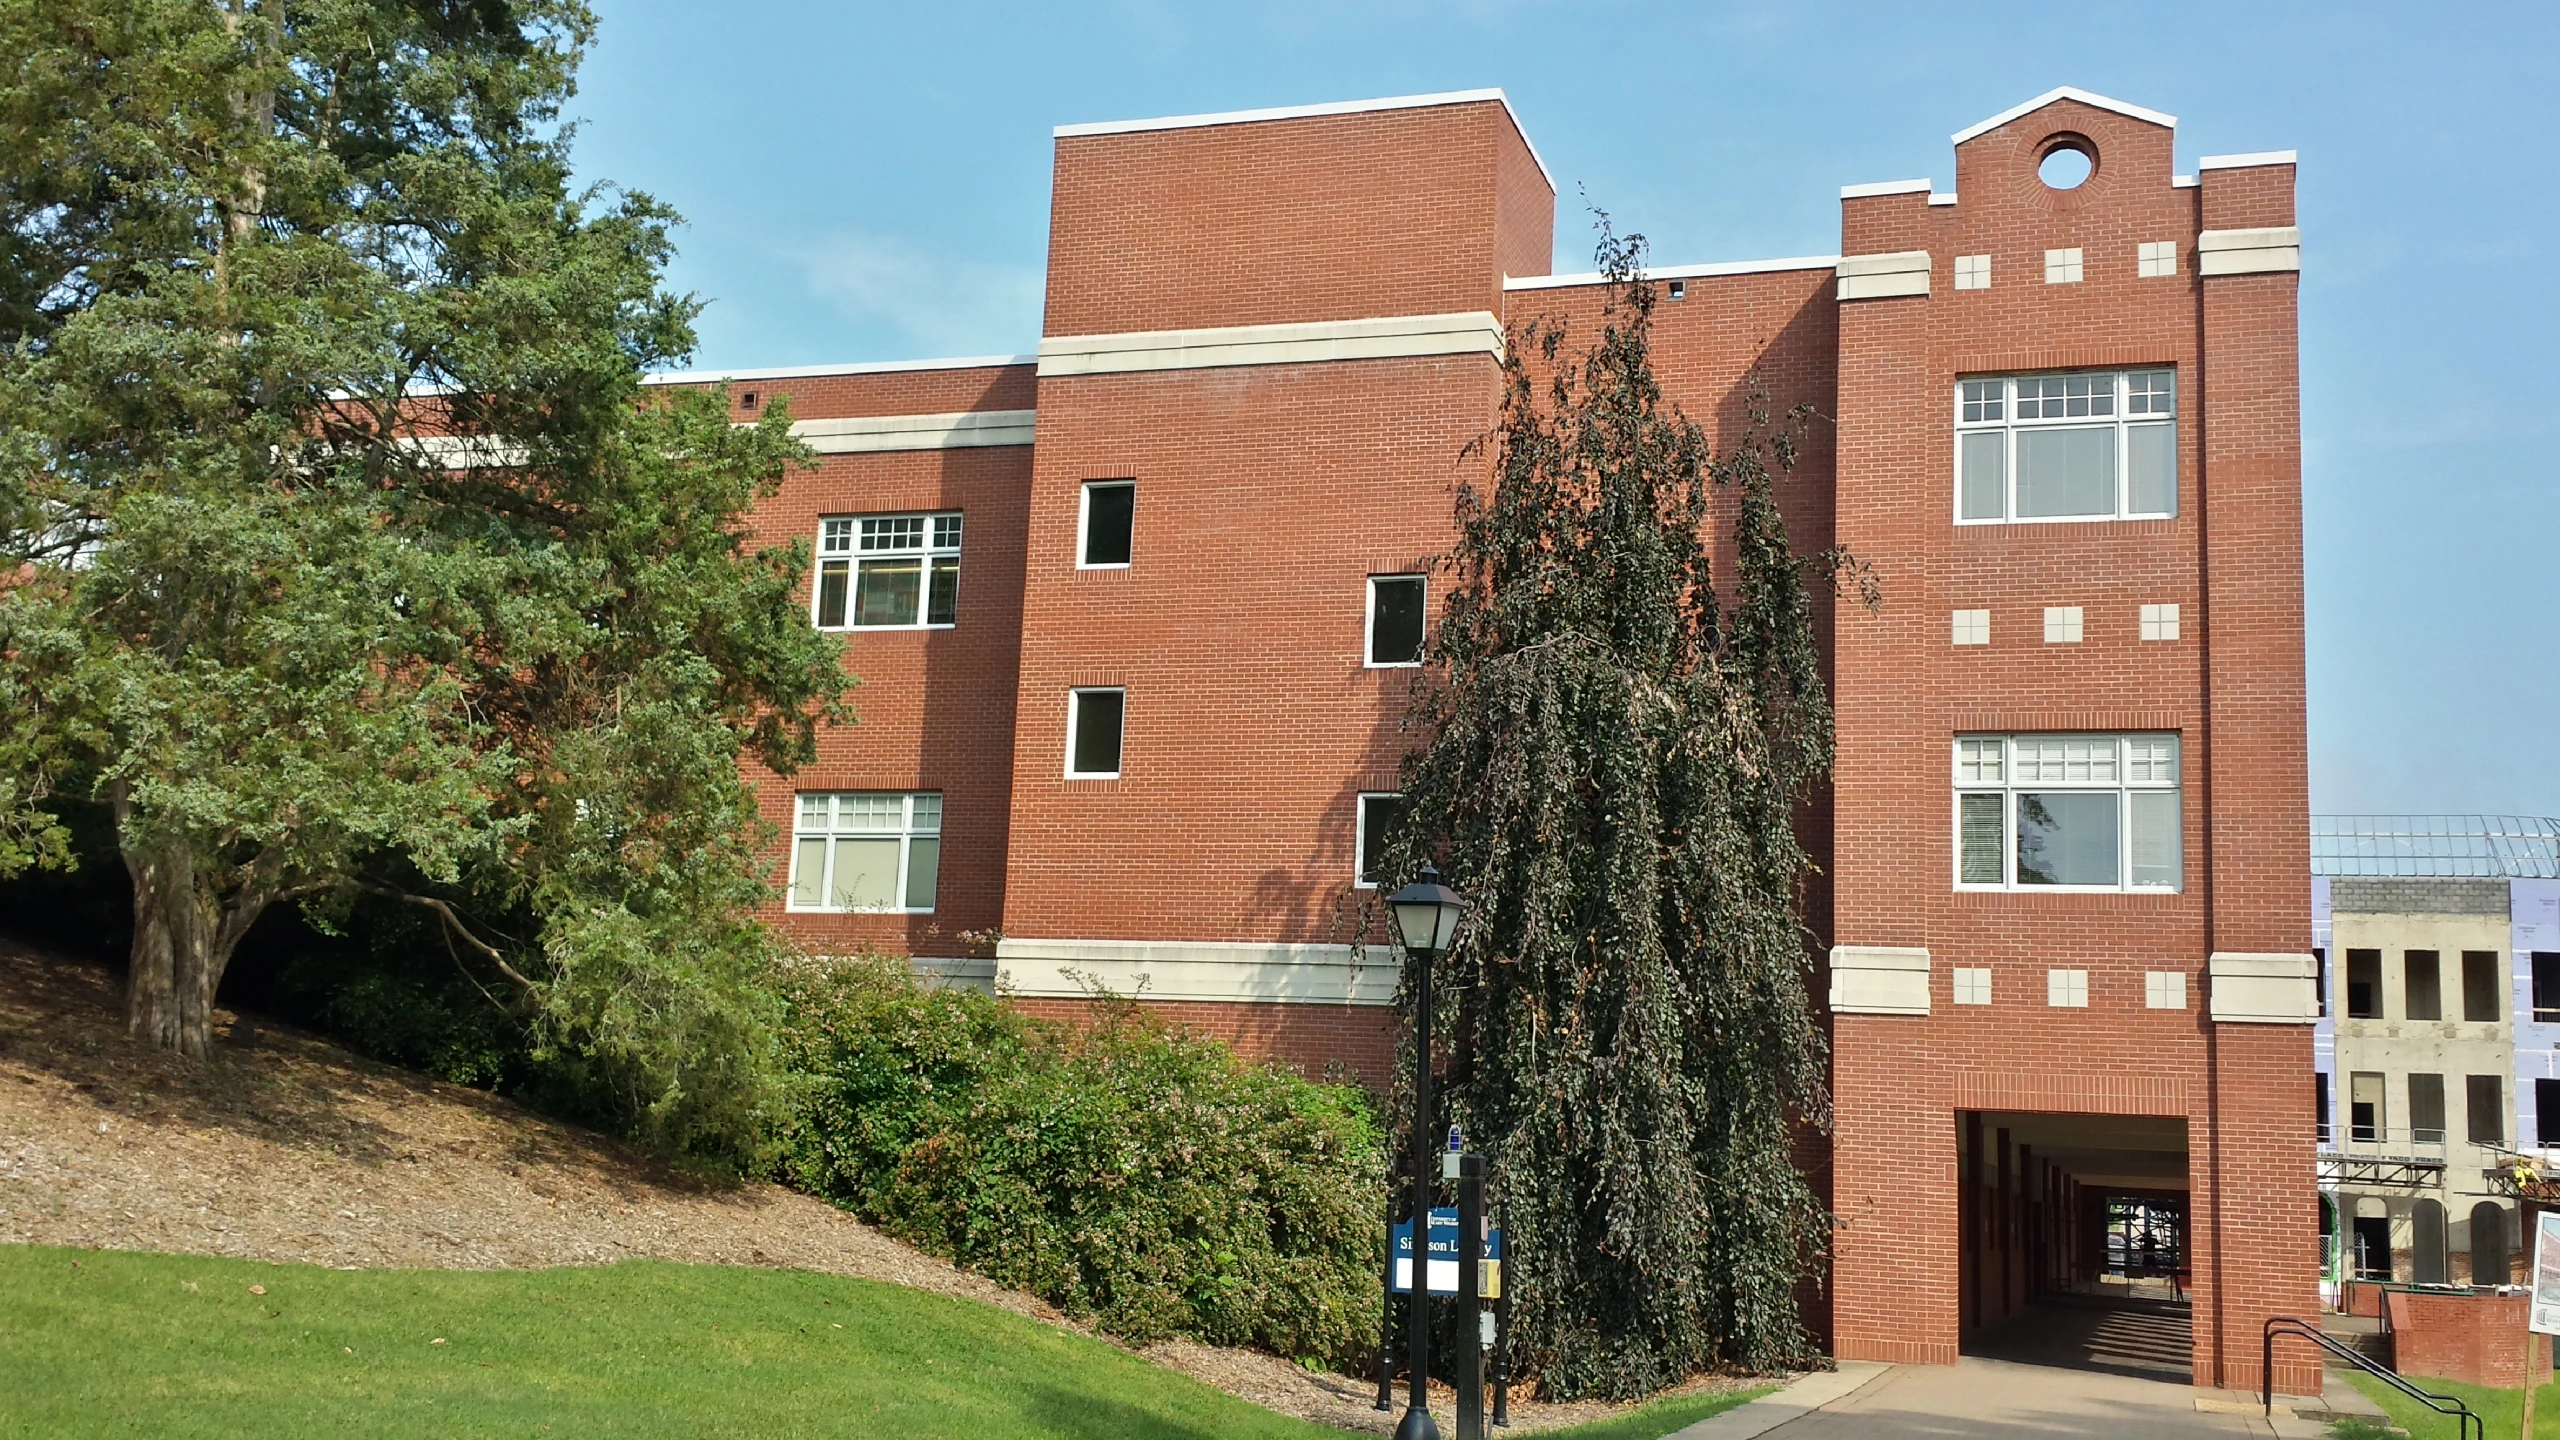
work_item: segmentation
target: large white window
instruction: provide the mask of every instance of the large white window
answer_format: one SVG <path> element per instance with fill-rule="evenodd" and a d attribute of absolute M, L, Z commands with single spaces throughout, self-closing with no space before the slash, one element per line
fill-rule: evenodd
<path fill-rule="evenodd" d="M 938 793 L 851 793 L 798 794 L 789 903 L 792 910 L 925 913 L 935 909 L 941 829 L 942 796 Z"/>
<path fill-rule="evenodd" d="M 1983 890 L 2176 891 L 2183 885 L 2178 739 L 2170 734 L 2109 735 L 1958 736 L 1954 748 L 1956 887 Z"/>
<path fill-rule="evenodd" d="M 831 518 L 822 520 L 813 617 L 821 629 L 941 628 L 955 625 L 963 517 L 958 513 Z"/>
<path fill-rule="evenodd" d="M 2177 512 L 2176 378 L 2172 369 L 1967 379 L 1956 383 L 1956 519 L 1967 524 L 2166 518 Z"/>
<path fill-rule="evenodd" d="M 1420 666 L 1424 657 L 1427 578 L 1418 574 L 1369 577 L 1367 632 L 1364 661 L 1369 668 Z"/>

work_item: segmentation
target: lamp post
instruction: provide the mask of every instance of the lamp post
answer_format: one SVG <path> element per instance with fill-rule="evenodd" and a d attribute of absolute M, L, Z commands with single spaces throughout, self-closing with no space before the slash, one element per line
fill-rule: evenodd
<path fill-rule="evenodd" d="M 1419 879 L 1395 893 L 1387 902 L 1398 935 L 1415 965 L 1414 1104 L 1412 1134 L 1414 1176 L 1408 1407 L 1395 1432 L 1396 1440 L 1439 1440 L 1439 1433 L 1427 1407 L 1429 1326 L 1428 1241 L 1431 1201 L 1430 1174 L 1433 1154 L 1431 1044 L 1432 1014 L 1432 972 L 1435 959 L 1448 949 L 1464 904 L 1459 895 L 1440 883 L 1437 869 L 1426 865 Z"/>

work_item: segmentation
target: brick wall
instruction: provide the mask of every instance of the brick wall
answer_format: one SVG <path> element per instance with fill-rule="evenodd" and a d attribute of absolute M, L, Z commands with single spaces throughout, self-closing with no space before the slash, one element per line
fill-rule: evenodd
<path fill-rule="evenodd" d="M 2546 1384 L 2552 1377 L 2551 1337 L 2530 1335 L 2527 1329 L 2530 1301 L 2527 1295 L 2438 1294 L 2392 1291 L 2384 1295 L 2396 1371 L 2407 1376 L 2446 1380 L 2509 1390 L 2521 1390 L 2529 1368 Z"/>

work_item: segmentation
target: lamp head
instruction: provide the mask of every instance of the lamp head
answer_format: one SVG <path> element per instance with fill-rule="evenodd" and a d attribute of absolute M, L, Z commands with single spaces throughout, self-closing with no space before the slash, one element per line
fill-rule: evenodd
<path fill-rule="evenodd" d="M 1434 956 L 1447 952 L 1465 903 L 1457 893 L 1440 883 L 1437 868 L 1426 866 L 1418 879 L 1389 897 L 1388 906 L 1400 939 L 1407 949 Z"/>

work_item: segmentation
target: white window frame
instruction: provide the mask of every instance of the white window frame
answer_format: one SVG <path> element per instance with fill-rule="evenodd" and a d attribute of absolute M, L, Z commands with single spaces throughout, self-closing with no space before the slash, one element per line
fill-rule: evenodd
<path fill-rule="evenodd" d="M 2138 241 L 2137 256 L 2137 278 L 2166 278 L 2178 275 L 2179 244 L 2175 241 Z"/>
<path fill-rule="evenodd" d="M 2180 604 L 2176 603 L 2142 604 L 2139 613 L 2140 637 L 2142 641 L 2175 641 L 2181 638 Z"/>
<path fill-rule="evenodd" d="M 2176 971 L 2146 971 L 2146 1009 L 2183 1011 L 2187 1009 L 2185 981 L 2185 973 Z"/>
<path fill-rule="evenodd" d="M 1087 480 L 1080 485 L 1078 515 L 1075 542 L 1075 568 L 1082 570 L 1123 570 L 1131 568 L 1134 562 L 1134 492 L 1137 484 L 1133 478 Z M 1088 563 L 1086 559 L 1092 493 L 1099 488 L 1124 488 L 1131 491 L 1131 561 Z"/>
<path fill-rule="evenodd" d="M 2178 433 L 2185 384 L 2174 364 L 2110 371 L 2070 371 L 1961 376 L 1953 387 L 1952 415 L 1956 439 L 1952 446 L 1951 513 L 1959 526 L 2105 523 L 2176 518 L 2184 487 Z M 2110 428 L 2114 431 L 2116 496 L 2113 513 L 2063 516 L 2022 516 L 2018 514 L 2018 435 L 2022 432 Z M 2102 377 L 2110 380 L 2110 416 L 2018 419 L 2020 382 Z M 2166 425 L 2171 431 L 2171 508 L 2162 512 L 2132 510 L 2132 430 Z M 1964 516 L 1964 435 L 1995 432 L 2002 434 L 2002 514 L 1996 517 Z M 2133 379 L 2147 379 L 2169 375 L 2169 411 L 2129 415 Z M 1997 385 L 1998 419 L 1966 419 L 1967 387 Z"/>
<path fill-rule="evenodd" d="M 1987 646 L 1990 642 L 1990 611 L 1986 609 L 1959 609 L 1951 612 L 1951 643 L 1956 646 Z"/>
<path fill-rule="evenodd" d="M 944 797 L 942 792 L 817 791 L 795 793 L 789 878 L 785 888 L 786 910 L 795 913 L 931 915 L 936 906 L 913 907 L 906 905 L 915 858 L 915 841 L 932 840 L 936 848 L 935 891 L 939 899 L 939 865 Z M 900 861 L 891 890 L 901 903 L 888 906 L 849 906 L 832 904 L 838 841 L 896 839 Z M 847 798 L 865 800 L 895 799 L 898 803 L 897 827 L 858 828 L 837 823 Z M 819 879 L 820 904 L 805 904 L 799 898 L 804 841 L 823 842 L 823 869 Z M 824 825 L 811 828 L 809 801 L 823 802 L 828 813 Z"/>
<path fill-rule="evenodd" d="M 2078 247 L 2045 250 L 2045 278 L 2047 284 L 2073 284 L 2082 282 L 2084 269 L 2084 250 Z"/>
<path fill-rule="evenodd" d="M 2047 1004 L 2049 1008 L 2088 1008 L 2088 972 L 2084 969 L 2049 969 L 2047 973 L 2048 987 Z"/>
<path fill-rule="evenodd" d="M 1411 572 L 1392 574 L 1375 574 L 1367 577 L 1363 637 L 1363 668 L 1419 668 L 1427 651 L 1429 628 L 1429 595 L 1427 574 Z M 1379 661 L 1374 650 L 1378 589 L 1380 581 L 1409 581 L 1419 583 L 1423 589 L 1422 611 L 1423 623 L 1422 649 L 1412 661 Z"/>
<path fill-rule="evenodd" d="M 1963 1006 L 1990 1006 L 1993 1002 L 1992 970 L 1986 967 L 1953 967 L 1951 978 L 1951 1000 L 1953 1004 Z"/>
<path fill-rule="evenodd" d="M 2081 732 L 2036 732 L 2011 734 L 1968 733 L 1957 736 L 1951 751 L 1952 767 L 1950 882 L 1957 891 L 1983 893 L 2060 894 L 2174 894 L 2184 892 L 2184 849 L 2188 829 L 2183 790 L 2183 746 L 2176 732 L 2097 734 Z M 2017 794 L 2022 790 L 2033 793 L 2068 791 L 2116 795 L 2118 883 L 2107 885 L 2057 885 L 2020 883 L 2017 878 Z M 2133 884 L 2132 793 L 2175 794 L 2179 820 L 2177 884 Z M 2019 779 L 2016 752 L 2021 742 L 2098 742 L 2112 746 L 2111 780 Z M 1963 812 L 1965 796 L 1987 794 L 2001 796 L 2001 879 L 1997 882 L 1968 882 L 1963 879 Z M 1996 742 L 1999 776 L 1995 782 L 1967 772 L 1968 746 Z M 2137 742 L 2152 746 L 2166 742 L 2170 779 L 2156 779 L 2157 760 L 2142 763 L 2155 773 L 2136 780 Z"/>
<path fill-rule="evenodd" d="M 1358 792 L 1355 798 L 1355 830 L 1353 856 L 1353 889 L 1374 890 L 1379 888 L 1379 881 L 1362 877 L 1362 858 L 1367 852 L 1369 813 L 1369 802 L 1373 800 L 1400 800 L 1404 798 L 1402 792 Z"/>
<path fill-rule="evenodd" d="M 1068 698 L 1065 752 L 1062 760 L 1064 777 L 1071 780 L 1118 780 L 1124 772 L 1120 767 L 1108 772 L 1079 771 L 1074 768 L 1077 746 L 1081 697 L 1088 694 L 1116 694 L 1121 696 L 1121 711 L 1120 762 L 1125 767 L 1128 711 L 1126 700 L 1126 688 L 1122 686 L 1082 686 L 1070 688 Z"/>
<path fill-rule="evenodd" d="M 2048 644 L 2082 644 L 2084 629 L 2084 608 L 2077 606 L 2049 606 L 2044 609 L 2044 642 Z"/>
<path fill-rule="evenodd" d="M 832 633 L 859 631 L 946 630 L 956 628 L 956 592 L 953 621 L 930 621 L 934 575 L 938 561 L 949 560 L 957 570 L 964 542 L 963 512 L 957 510 L 824 516 L 820 522 L 810 601 L 810 616 L 813 627 Z M 917 559 L 920 569 L 914 621 L 889 624 L 858 624 L 861 568 L 866 559 Z M 921 522 L 918 545 L 865 547 L 866 527 L 911 520 Z M 826 625 L 820 607 L 829 565 L 841 565 L 845 579 L 845 618 L 842 624 Z"/>

